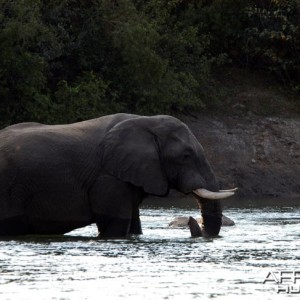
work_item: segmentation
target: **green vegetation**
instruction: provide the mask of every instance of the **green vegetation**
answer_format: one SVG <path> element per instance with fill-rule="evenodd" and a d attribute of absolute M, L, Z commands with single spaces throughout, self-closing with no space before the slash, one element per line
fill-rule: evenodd
<path fill-rule="evenodd" d="M 147 114 L 208 110 L 224 106 L 213 70 L 231 66 L 262 70 L 272 73 L 282 83 L 296 94 L 300 94 L 300 0 L 204 0 L 200 1 L 192 0 L 89 0 L 0 0 L 0 125 L 4 126 L 12 123 L 24 121 L 37 121 L 49 123 L 64 123 L 82 120 L 120 111 Z"/>

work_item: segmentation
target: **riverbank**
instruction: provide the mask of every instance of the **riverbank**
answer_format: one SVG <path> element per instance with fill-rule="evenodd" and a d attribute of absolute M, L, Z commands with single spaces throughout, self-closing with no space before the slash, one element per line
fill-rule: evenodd
<path fill-rule="evenodd" d="M 217 85 L 224 95 L 219 100 L 224 105 L 218 105 L 215 111 L 211 111 L 206 114 L 200 114 L 194 113 L 180 117 L 191 129 L 204 148 L 206 154 L 223 188 L 227 188 L 239 186 L 238 197 L 257 199 L 278 197 L 283 198 L 288 198 L 292 201 L 300 201 L 300 104 L 296 94 L 291 93 L 289 89 L 279 84 L 277 80 L 269 73 L 261 71 L 252 71 L 240 68 L 224 68 L 216 74 Z"/>
<path fill-rule="evenodd" d="M 239 187 L 238 197 L 287 197 L 300 198 L 300 118 L 259 117 L 219 116 L 211 117 L 199 115 L 197 116 L 181 118 L 191 129 L 204 148 L 206 154 L 219 180 L 222 187 L 227 188 L 236 186 Z"/>

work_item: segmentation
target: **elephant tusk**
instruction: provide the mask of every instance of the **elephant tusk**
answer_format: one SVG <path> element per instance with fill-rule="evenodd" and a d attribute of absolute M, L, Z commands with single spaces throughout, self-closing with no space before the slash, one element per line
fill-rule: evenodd
<path fill-rule="evenodd" d="M 235 193 L 232 191 L 226 191 L 214 192 L 204 189 L 197 189 L 192 192 L 194 193 L 198 196 L 202 198 L 213 200 L 225 199 L 226 198 L 233 196 Z"/>
<path fill-rule="evenodd" d="M 221 190 L 218 192 L 236 192 L 238 190 L 237 186 L 236 188 L 225 190 Z"/>

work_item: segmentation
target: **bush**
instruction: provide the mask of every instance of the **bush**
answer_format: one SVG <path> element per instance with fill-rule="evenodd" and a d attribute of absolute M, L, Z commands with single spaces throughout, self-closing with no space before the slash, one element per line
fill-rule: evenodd
<path fill-rule="evenodd" d="M 16 122 L 21 121 L 29 117 L 29 112 L 26 107 L 43 99 L 48 101 L 47 80 L 46 76 L 47 68 L 47 62 L 41 53 L 43 48 L 51 41 L 51 32 L 41 23 L 40 18 L 39 1 L 31 0 L 29 1 L 22 0 L 18 1 L 1 1 L 0 8 L 0 102 L 1 123 L 6 124 L 12 121 Z"/>
<path fill-rule="evenodd" d="M 275 0 L 254 0 L 250 1 L 240 0 L 215 0 L 207 2 L 203 7 L 204 22 L 207 32 L 211 32 L 211 45 L 210 50 L 213 55 L 224 54 L 231 60 L 231 64 L 241 66 L 252 69 L 261 69 L 270 71 L 285 83 L 292 84 L 295 88 L 300 79 L 300 0 L 285 0 L 281 1 Z"/>
<path fill-rule="evenodd" d="M 243 49 L 248 63 L 255 67 L 269 70 L 273 72 L 285 82 L 289 84 L 300 80 L 300 1 L 280 1 L 270 0 L 268 1 L 254 1 L 253 5 L 247 7 L 246 11 L 248 19 L 248 26 L 245 31 L 245 43 Z"/>
<path fill-rule="evenodd" d="M 123 109 L 123 104 L 118 102 L 115 95 L 110 91 L 108 84 L 94 74 L 92 73 L 86 73 L 78 79 L 76 84 L 69 85 L 67 81 L 63 80 L 59 82 L 55 94 L 55 101 L 51 108 L 50 121 L 57 123 L 68 123 L 76 121 L 80 121 L 114 113 Z"/>

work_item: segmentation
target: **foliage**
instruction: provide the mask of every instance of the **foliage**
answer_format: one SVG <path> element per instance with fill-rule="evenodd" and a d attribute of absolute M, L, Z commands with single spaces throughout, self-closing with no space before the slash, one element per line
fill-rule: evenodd
<path fill-rule="evenodd" d="M 46 48 L 51 38 L 51 34 L 48 29 L 40 21 L 39 3 L 36 1 L 29 1 L 22 0 L 18 1 L 0 1 L 0 81 L 1 85 L 0 92 L 0 110 L 2 122 L 8 122 L 12 119 L 15 121 L 20 121 L 28 117 L 27 104 L 38 101 L 42 98 L 47 101 L 46 80 L 47 64 L 44 57 L 40 53 L 43 47 Z"/>
<path fill-rule="evenodd" d="M 55 94 L 55 100 L 56 98 L 55 106 L 52 107 L 52 118 L 61 123 L 65 122 L 69 123 L 75 120 L 78 121 L 99 117 L 99 113 L 104 114 L 112 114 L 117 110 L 122 110 L 123 104 L 116 101 L 116 97 L 110 90 L 108 84 L 94 74 L 92 73 L 85 73 L 82 77 L 77 79 L 77 83 L 70 86 L 67 81 L 63 80 L 59 82 Z"/>
<path fill-rule="evenodd" d="M 30 120 L 51 123 L 59 123 L 71 122 L 121 111 L 149 114 L 191 110 L 203 110 L 222 105 L 218 100 L 218 92 L 211 73 L 214 68 L 226 64 L 238 65 L 250 68 L 258 68 L 271 71 L 286 83 L 292 84 L 295 90 L 300 90 L 299 82 L 300 72 L 300 41 L 299 24 L 300 4 L 299 0 L 251 0 L 187 0 L 114 0 L 0 0 L 0 125 Z"/>
<path fill-rule="evenodd" d="M 246 10 L 249 25 L 246 29 L 246 43 L 243 48 L 247 58 L 248 62 L 257 67 L 264 68 L 274 72 L 284 80 L 289 83 L 300 79 L 300 2 L 294 1 L 266 1 L 262 2 L 258 1 L 252 6 L 248 6 Z"/>
<path fill-rule="evenodd" d="M 240 0 L 216 0 L 210 2 L 205 7 L 206 18 L 205 23 L 208 31 L 210 29 L 212 34 L 211 43 L 212 46 L 211 51 L 215 54 L 222 53 L 226 53 L 233 63 L 247 68 L 268 70 L 273 73 L 281 80 L 287 84 L 297 87 L 300 77 L 300 0 L 254 0 L 250 1 Z"/>

